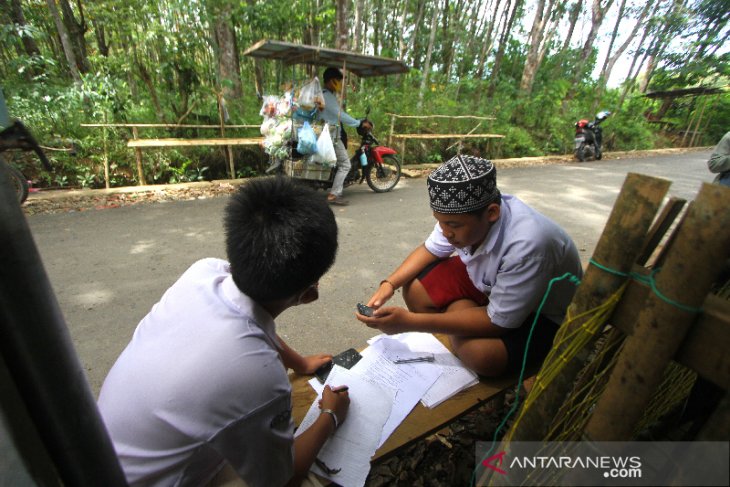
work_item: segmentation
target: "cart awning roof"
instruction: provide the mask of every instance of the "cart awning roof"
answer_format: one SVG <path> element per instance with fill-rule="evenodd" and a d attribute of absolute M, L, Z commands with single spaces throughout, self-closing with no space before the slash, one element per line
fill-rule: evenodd
<path fill-rule="evenodd" d="M 344 65 L 347 70 L 361 77 L 367 77 L 403 73 L 407 72 L 409 68 L 401 61 L 393 59 L 333 49 L 269 40 L 261 40 L 245 51 L 243 55 L 255 57 L 282 61 L 285 65 L 300 64 L 340 67 Z"/>

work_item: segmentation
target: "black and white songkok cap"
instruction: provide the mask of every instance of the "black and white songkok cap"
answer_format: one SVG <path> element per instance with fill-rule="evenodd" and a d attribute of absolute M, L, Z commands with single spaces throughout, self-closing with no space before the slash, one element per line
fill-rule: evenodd
<path fill-rule="evenodd" d="M 496 185 L 496 169 L 491 161 L 471 156 L 457 155 L 440 166 L 429 175 L 427 181 L 431 208 L 434 212 L 449 214 L 466 213 L 480 209 L 499 200 L 500 193 Z"/>

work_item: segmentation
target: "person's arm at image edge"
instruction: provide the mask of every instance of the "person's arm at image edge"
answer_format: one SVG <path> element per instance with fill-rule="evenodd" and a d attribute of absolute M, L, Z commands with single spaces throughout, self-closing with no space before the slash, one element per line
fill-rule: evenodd
<path fill-rule="evenodd" d="M 721 173 L 726 171 L 730 171 L 730 133 L 727 133 L 719 142 L 708 161 L 708 169 L 713 173 Z"/>

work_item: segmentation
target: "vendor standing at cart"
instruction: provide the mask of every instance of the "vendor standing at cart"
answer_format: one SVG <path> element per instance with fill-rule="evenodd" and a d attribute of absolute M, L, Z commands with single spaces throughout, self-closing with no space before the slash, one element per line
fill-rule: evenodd
<path fill-rule="evenodd" d="M 332 127 L 339 127 L 341 123 L 353 127 L 360 127 L 361 121 L 347 114 L 341 107 L 336 94 L 341 92 L 344 76 L 338 68 L 329 67 L 323 72 L 324 87 L 323 91 L 325 106 L 320 108 L 318 118 L 326 122 Z M 337 170 L 330 193 L 327 198 L 328 203 L 343 206 L 349 203 L 342 197 L 344 182 L 351 167 L 349 156 L 347 150 L 340 137 L 334 137 L 333 142 L 336 155 Z"/>

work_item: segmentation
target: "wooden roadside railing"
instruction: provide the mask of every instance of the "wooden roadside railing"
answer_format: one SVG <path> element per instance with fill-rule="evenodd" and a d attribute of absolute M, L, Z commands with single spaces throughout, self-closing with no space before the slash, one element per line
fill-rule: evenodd
<path fill-rule="evenodd" d="M 456 116 L 440 115 L 436 114 L 428 115 L 403 115 L 391 113 L 387 113 L 391 118 L 388 140 L 388 145 L 392 144 L 394 139 L 400 140 L 401 144 L 400 149 L 401 159 L 404 160 L 407 139 L 456 139 L 458 140 L 447 149 L 451 149 L 454 145 L 458 145 L 460 151 L 463 140 L 467 138 L 504 138 L 504 135 L 491 133 L 474 133 L 481 125 L 483 121 L 490 121 L 495 120 L 495 117 L 474 116 L 472 115 Z M 436 134 L 420 133 L 394 133 L 395 123 L 396 119 L 411 119 L 415 120 L 432 119 L 462 120 L 467 119 L 479 120 L 478 124 L 470 131 L 464 134 L 452 133 L 440 133 Z"/>
<path fill-rule="evenodd" d="M 176 124 L 130 124 L 81 124 L 82 127 L 101 128 L 131 128 L 133 138 L 127 141 L 127 147 L 135 149 L 137 177 L 139 185 L 146 185 L 146 180 L 144 174 L 142 160 L 142 148 L 161 147 L 225 146 L 229 165 L 229 174 L 231 178 L 235 178 L 235 168 L 233 159 L 232 146 L 251 145 L 258 145 L 263 141 L 263 137 L 225 137 L 226 129 L 247 129 L 260 127 L 260 125 L 198 125 L 192 124 L 188 125 Z M 139 138 L 139 129 L 151 129 L 149 128 L 178 129 L 217 129 L 221 132 L 219 138 L 188 139 L 182 138 Z M 105 157 L 105 170 L 107 174 L 106 183 L 108 188 L 108 162 Z"/>

